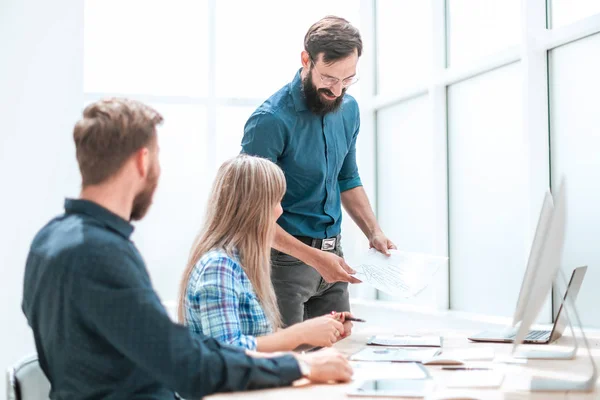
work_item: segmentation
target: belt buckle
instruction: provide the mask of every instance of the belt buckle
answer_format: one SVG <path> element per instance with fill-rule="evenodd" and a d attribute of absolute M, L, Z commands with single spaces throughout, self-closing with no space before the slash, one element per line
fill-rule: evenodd
<path fill-rule="evenodd" d="M 327 239 L 323 239 L 322 241 L 321 250 L 327 251 L 332 250 L 334 250 L 336 245 L 336 238 L 329 238 Z"/>

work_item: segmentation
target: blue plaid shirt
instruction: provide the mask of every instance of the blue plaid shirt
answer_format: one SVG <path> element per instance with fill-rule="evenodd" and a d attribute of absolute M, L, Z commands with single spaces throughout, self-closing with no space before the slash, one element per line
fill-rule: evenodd
<path fill-rule="evenodd" d="M 204 255 L 195 266 L 189 279 L 185 298 L 185 324 L 194 332 L 210 336 L 223 343 L 239 346 L 255 351 L 257 347 L 256 337 L 263 336 L 272 332 L 272 328 L 261 306 L 250 281 L 240 264 L 239 255 L 236 251 L 231 257 L 223 250 L 212 250 Z"/>

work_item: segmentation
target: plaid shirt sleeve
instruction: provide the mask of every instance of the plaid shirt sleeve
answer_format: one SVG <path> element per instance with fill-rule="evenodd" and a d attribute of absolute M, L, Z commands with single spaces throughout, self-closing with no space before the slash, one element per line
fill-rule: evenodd
<path fill-rule="evenodd" d="M 192 287 L 188 288 L 188 310 L 189 324 L 200 324 L 203 333 L 214 338 L 223 343 L 239 346 L 251 350 L 256 350 L 257 344 L 256 337 L 242 334 L 240 317 L 239 300 L 243 290 L 240 280 L 239 274 L 236 270 L 242 268 L 235 261 L 226 256 L 210 258 L 207 262 L 201 274 L 190 281 Z"/>

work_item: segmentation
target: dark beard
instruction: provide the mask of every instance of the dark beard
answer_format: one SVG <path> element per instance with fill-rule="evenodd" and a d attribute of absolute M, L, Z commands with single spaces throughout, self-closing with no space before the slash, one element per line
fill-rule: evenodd
<path fill-rule="evenodd" d="M 151 168 L 147 177 L 147 183 L 145 187 L 141 192 L 137 194 L 134 200 L 130 217 L 130 221 L 138 221 L 142 219 L 146 214 L 150 207 L 153 201 L 153 196 L 157 187 L 158 181 L 158 174 L 156 170 L 158 168 Z"/>
<path fill-rule="evenodd" d="M 322 100 L 320 93 L 323 93 L 334 96 L 330 89 L 324 88 L 318 89 L 313 85 L 311 77 L 312 75 L 312 69 L 302 81 L 302 89 L 309 109 L 315 114 L 323 116 L 328 113 L 338 110 L 342 103 L 346 88 L 343 89 L 341 95 L 332 102 Z"/>

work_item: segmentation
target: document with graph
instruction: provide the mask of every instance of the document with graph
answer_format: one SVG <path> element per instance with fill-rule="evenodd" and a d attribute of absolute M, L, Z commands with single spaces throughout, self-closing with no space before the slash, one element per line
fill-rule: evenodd
<path fill-rule="evenodd" d="M 390 295 L 408 298 L 416 296 L 430 284 L 439 270 L 446 267 L 449 258 L 418 253 L 414 253 L 395 250 L 390 250 L 390 257 L 382 254 L 374 249 L 369 249 L 368 251 L 352 260 L 350 266 L 357 272 L 355 276 L 362 281 Z"/>

